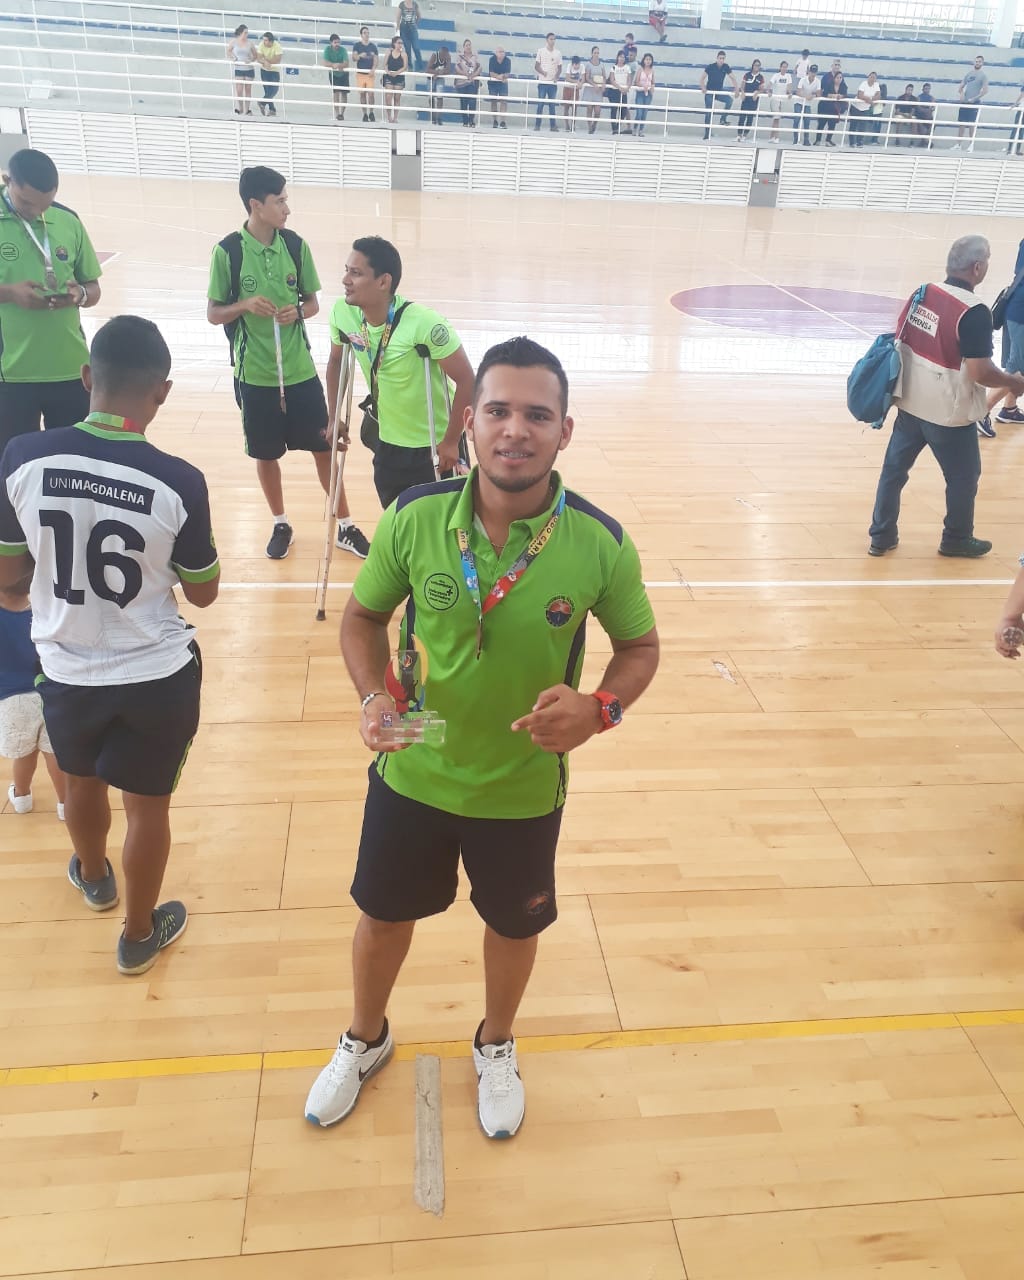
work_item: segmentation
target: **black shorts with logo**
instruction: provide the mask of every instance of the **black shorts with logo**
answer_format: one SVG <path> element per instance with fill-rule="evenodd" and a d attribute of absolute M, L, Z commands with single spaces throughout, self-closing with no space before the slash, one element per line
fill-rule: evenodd
<path fill-rule="evenodd" d="M 235 380 L 235 396 L 242 413 L 247 455 L 258 460 L 277 460 L 290 450 L 322 452 L 330 449 L 326 434 L 328 419 L 326 400 L 320 379 L 315 376 L 305 381 L 285 386 L 285 411 L 281 409 L 279 388 L 254 385 Z"/>
<path fill-rule="evenodd" d="M 554 867 L 562 814 L 561 807 L 541 817 L 516 819 L 486 819 L 461 817 L 402 796 L 391 789 L 371 765 L 357 865 L 351 891 L 358 908 L 373 919 L 392 922 L 416 920 L 446 911 L 457 895 L 459 856 L 471 885 L 471 900 L 481 918 L 500 936 L 517 939 L 535 936 L 557 919 Z"/>
<path fill-rule="evenodd" d="M 39 383 L 0 382 L 0 453 L 11 439 L 18 435 L 39 431 L 41 419 L 47 429 L 67 427 L 83 421 L 89 412 L 90 398 L 80 377 L 71 380 Z"/>
<path fill-rule="evenodd" d="M 199 723 L 202 664 L 199 648 L 193 641 L 191 657 L 183 667 L 168 677 L 139 683 L 98 686 L 68 685 L 43 677 L 36 686 L 43 703 L 44 719 L 58 765 L 68 774 L 87 777 L 98 776 L 114 787 L 140 796 L 169 796 L 175 789 Z"/>

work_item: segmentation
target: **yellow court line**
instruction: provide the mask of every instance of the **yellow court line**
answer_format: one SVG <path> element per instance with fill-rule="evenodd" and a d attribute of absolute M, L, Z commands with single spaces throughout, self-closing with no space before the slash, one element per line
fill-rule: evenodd
<path fill-rule="evenodd" d="M 1024 1025 L 1024 1010 L 993 1010 L 958 1013 L 931 1013 L 794 1021 L 661 1028 L 524 1037 L 517 1040 L 517 1048 L 524 1054 L 636 1048 L 735 1041 L 842 1036 L 927 1030 Z M 0 1069 L 0 1087 L 6 1087 L 319 1067 L 330 1058 L 331 1049 L 258 1052 Z M 396 1047 L 395 1059 L 409 1062 L 422 1052 L 445 1058 L 469 1057 L 469 1040 L 404 1044 Z"/>

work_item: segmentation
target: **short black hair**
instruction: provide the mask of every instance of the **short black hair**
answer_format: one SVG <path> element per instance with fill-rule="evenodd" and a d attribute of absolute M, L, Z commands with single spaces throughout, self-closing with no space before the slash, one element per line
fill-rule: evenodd
<path fill-rule="evenodd" d="M 329 43 L 336 41 L 340 42 L 341 38 L 338 33 L 333 33 L 328 37 Z"/>
<path fill-rule="evenodd" d="M 94 335 L 90 350 L 90 365 L 94 387 L 106 393 L 141 392 L 167 379 L 171 366 L 171 355 L 167 344 L 155 323 L 147 319 L 131 315 L 121 315 L 108 320 Z"/>
<path fill-rule="evenodd" d="M 568 408 L 568 379 L 561 362 L 552 352 L 525 336 L 518 336 L 495 345 L 486 352 L 478 366 L 474 383 L 473 400 L 474 406 L 480 393 L 484 376 L 492 366 L 504 365 L 519 368 L 544 367 L 554 373 L 559 381 L 562 418 L 566 416 Z"/>
<path fill-rule="evenodd" d="M 270 31 L 265 31 L 263 34 L 262 39 L 276 40 L 274 33 Z"/>
<path fill-rule="evenodd" d="M 250 201 L 254 199 L 263 202 L 271 195 L 280 195 L 286 184 L 286 180 L 282 174 L 266 166 L 252 166 L 242 170 L 239 181 L 239 194 L 248 215 L 251 211 Z"/>
<path fill-rule="evenodd" d="M 351 246 L 353 250 L 362 254 L 367 260 L 376 278 L 386 273 L 391 276 L 391 294 L 397 293 L 402 274 L 402 263 L 400 255 L 395 246 L 380 236 L 373 235 L 356 239 Z"/>
<path fill-rule="evenodd" d="M 726 55 L 725 50 L 720 50 L 716 52 L 716 57 L 725 57 Z"/>
<path fill-rule="evenodd" d="M 7 168 L 10 179 L 19 185 L 28 186 L 42 193 L 48 193 L 57 189 L 59 180 L 58 172 L 52 159 L 42 151 L 26 148 L 16 151 L 11 155 Z"/>

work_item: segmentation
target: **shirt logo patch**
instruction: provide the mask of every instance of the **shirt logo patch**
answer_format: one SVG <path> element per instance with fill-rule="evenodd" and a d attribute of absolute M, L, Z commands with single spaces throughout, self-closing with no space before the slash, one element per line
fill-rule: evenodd
<path fill-rule="evenodd" d="M 438 346 L 446 345 L 450 340 L 450 332 L 446 325 L 440 323 L 433 326 L 430 332 L 430 339 L 433 345 Z"/>
<path fill-rule="evenodd" d="M 557 596 L 549 600 L 545 608 L 545 617 L 549 625 L 557 629 L 565 625 L 572 617 L 575 611 L 574 602 L 568 597 Z"/>
<path fill-rule="evenodd" d="M 295 288 L 297 284 L 297 279 L 295 273 L 289 273 L 286 277 L 286 285 L 290 288 Z"/>
<path fill-rule="evenodd" d="M 0 243 L 0 259 L 8 262 L 17 260 L 20 256 L 20 251 L 17 245 L 9 242 Z"/>
<path fill-rule="evenodd" d="M 129 481 L 111 478 L 79 471 L 46 467 L 43 472 L 42 492 L 44 497 L 71 498 L 80 498 L 94 501 L 103 505 L 151 514 L 154 495 L 154 490 Z"/>
<path fill-rule="evenodd" d="M 251 275 L 246 275 L 241 277 L 240 284 L 242 291 L 249 293 L 255 293 L 258 287 L 258 283 L 255 277 Z"/>
<path fill-rule="evenodd" d="M 424 598 L 431 607 L 438 611 L 445 611 L 451 608 L 456 602 L 459 596 L 459 588 L 455 579 L 450 575 L 443 573 L 436 573 L 429 576 L 426 580 L 423 588 Z"/>
<path fill-rule="evenodd" d="M 53 253 L 56 259 L 62 262 L 67 262 L 69 258 L 68 249 L 64 246 L 58 246 Z"/>

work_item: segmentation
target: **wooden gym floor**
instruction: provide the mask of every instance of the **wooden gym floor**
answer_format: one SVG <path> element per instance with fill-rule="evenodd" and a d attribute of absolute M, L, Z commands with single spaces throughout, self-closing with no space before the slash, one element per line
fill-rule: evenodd
<path fill-rule="evenodd" d="M 286 498 L 298 541 L 281 565 L 262 556 L 270 522 L 242 447 L 222 335 L 204 324 L 206 267 L 211 245 L 241 220 L 232 185 L 97 179 L 67 179 L 61 197 L 81 212 L 108 263 L 99 317 L 130 310 L 160 320 L 174 348 L 176 389 L 152 436 L 208 474 L 225 580 L 219 604 L 197 618 L 207 667 L 203 725 L 173 808 L 175 844 L 165 888 L 193 911 L 187 937 L 144 979 L 119 978 L 112 959 L 119 920 L 88 917 L 63 878 L 69 847 L 42 774 L 33 815 L 0 814 L 0 1274 L 133 1280 L 260 1280 L 338 1276 L 543 1280 L 1018 1280 L 1024 1238 L 1024 667 L 998 659 L 989 639 L 1023 541 L 1024 439 L 1010 426 L 986 442 L 977 528 L 996 548 L 977 564 L 936 557 L 943 494 L 936 466 L 923 457 L 907 490 L 900 551 L 879 562 L 866 557 L 866 530 L 885 437 L 848 421 L 844 375 L 875 329 L 857 323 L 857 298 L 808 309 L 789 290 L 808 287 L 896 298 L 939 273 L 954 236 L 981 230 L 995 245 L 989 299 L 1013 268 L 1014 222 L 293 189 L 293 226 L 311 242 L 330 307 L 351 238 L 378 231 L 401 246 L 409 295 L 446 313 L 475 360 L 494 339 L 524 331 L 550 344 L 567 364 L 578 433 L 563 463 L 567 481 L 624 520 L 642 553 L 665 650 L 657 682 L 620 731 L 577 752 L 560 860 L 561 920 L 545 937 L 519 1025 L 529 1118 L 514 1143 L 490 1144 L 477 1132 L 468 1042 L 481 1008 L 480 928 L 467 901 L 421 927 L 391 1009 L 402 1052 L 340 1128 L 318 1132 L 301 1119 L 305 1090 L 349 1014 L 350 881 L 367 763 L 335 635 L 355 561 L 337 556 L 327 625 L 313 621 L 323 510 L 307 459 L 288 460 Z M 414 1054 L 427 1043 L 442 1055 L 447 1211 L 438 1220 L 413 1204 Z M 371 533 L 376 510 L 365 453 L 356 449 L 347 474 L 355 517 Z M 674 310 L 670 295 L 708 286 L 712 320 Z M 322 368 L 327 327 L 313 324 Z M 606 649 L 593 645 L 590 683 Z"/>

